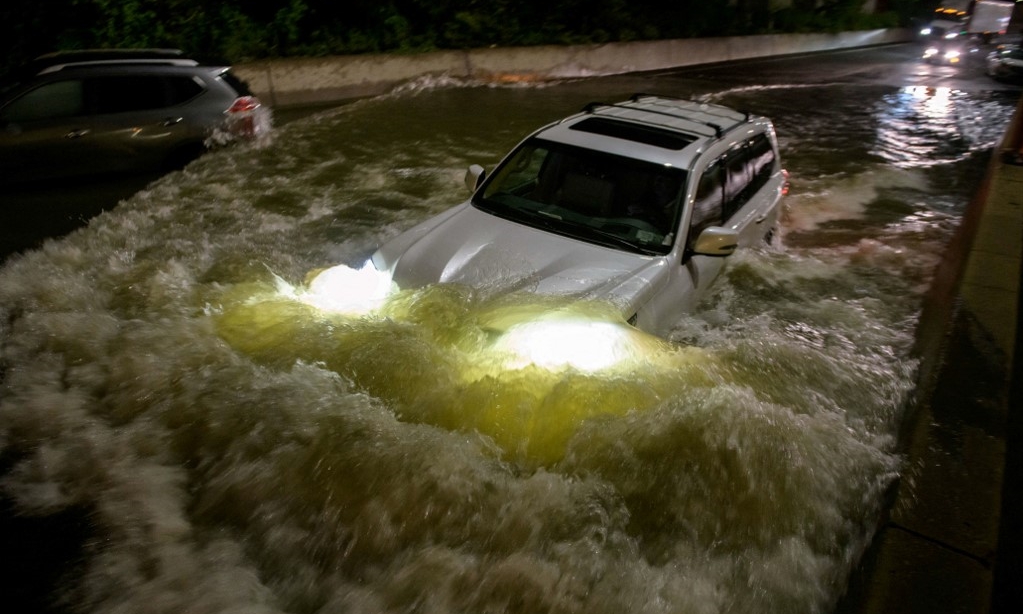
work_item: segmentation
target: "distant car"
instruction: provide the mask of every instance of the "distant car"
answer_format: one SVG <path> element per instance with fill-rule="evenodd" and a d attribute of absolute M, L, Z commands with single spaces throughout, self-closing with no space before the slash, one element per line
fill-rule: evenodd
<path fill-rule="evenodd" d="M 470 167 L 465 183 L 474 192 L 470 200 L 419 224 L 377 249 L 371 263 L 403 289 L 450 281 L 499 292 L 525 290 L 542 294 L 606 300 L 617 306 L 624 321 L 663 337 L 685 312 L 689 311 L 722 269 L 725 258 L 742 246 L 762 245 L 770 240 L 779 216 L 780 202 L 787 189 L 787 175 L 781 166 L 774 127 L 769 120 L 718 105 L 650 95 L 636 95 L 624 102 L 590 104 L 583 111 L 540 129 L 521 142 L 489 176 L 477 164 Z"/>
<path fill-rule="evenodd" d="M 926 46 L 923 55 L 923 59 L 929 63 L 941 65 L 955 65 L 966 62 L 972 49 L 967 43 L 965 39 L 956 39 L 946 40 L 942 39 Z"/>
<path fill-rule="evenodd" d="M 1023 46 L 1006 44 L 999 46 L 988 54 L 986 58 L 986 73 L 993 78 L 1006 80 L 1023 81 Z"/>
<path fill-rule="evenodd" d="M 215 141 L 254 137 L 269 129 L 269 113 L 238 78 L 224 65 L 205 65 L 174 50 L 131 50 L 61 52 L 39 57 L 16 72 L 0 91 L 0 182 L 28 181 L 103 173 L 153 170 L 176 167 L 196 156 Z"/>

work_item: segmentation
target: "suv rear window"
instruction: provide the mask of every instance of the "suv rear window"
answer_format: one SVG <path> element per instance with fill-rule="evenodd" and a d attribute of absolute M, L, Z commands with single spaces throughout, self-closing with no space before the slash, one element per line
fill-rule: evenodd
<path fill-rule="evenodd" d="M 246 83 L 229 71 L 225 71 L 219 75 L 221 79 L 233 88 L 238 96 L 251 96 L 252 94 Z"/>
<path fill-rule="evenodd" d="M 570 126 L 570 129 L 631 141 L 665 149 L 679 151 L 695 140 L 687 135 L 672 131 L 645 126 L 633 123 L 598 117 L 593 117 L 585 119 Z"/>

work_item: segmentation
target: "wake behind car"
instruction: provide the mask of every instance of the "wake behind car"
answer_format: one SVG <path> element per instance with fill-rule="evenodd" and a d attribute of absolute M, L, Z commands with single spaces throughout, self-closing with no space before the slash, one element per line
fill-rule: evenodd
<path fill-rule="evenodd" d="M 131 49 L 66 52 L 43 55 L 19 69 L 0 91 L 0 182 L 7 183 L 104 173 L 158 170 L 175 167 L 191 159 L 217 140 L 255 137 L 269 130 L 269 113 L 225 64 L 206 65 L 185 56 L 180 50 Z"/>
<path fill-rule="evenodd" d="M 471 166 L 465 180 L 474 193 L 469 200 L 418 225 L 380 247 L 372 258 L 373 265 L 404 289 L 439 283 L 459 283 L 500 293 L 520 291 L 612 302 L 625 320 L 641 329 L 662 336 L 692 307 L 723 268 L 724 259 L 739 248 L 769 242 L 779 215 L 780 200 L 787 190 L 787 175 L 781 166 L 774 127 L 769 120 L 722 106 L 640 93 L 623 102 L 590 104 L 581 112 L 537 130 L 516 146 L 489 175 L 478 165 Z"/>

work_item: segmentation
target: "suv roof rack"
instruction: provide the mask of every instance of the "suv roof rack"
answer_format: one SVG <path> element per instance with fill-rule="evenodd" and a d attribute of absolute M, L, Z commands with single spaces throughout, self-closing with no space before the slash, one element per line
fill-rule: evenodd
<path fill-rule="evenodd" d="M 56 52 L 39 56 L 29 63 L 30 73 L 37 74 L 44 74 L 75 66 L 94 65 L 155 64 L 186 66 L 195 66 L 199 64 L 196 60 L 185 57 L 183 51 L 176 49 L 145 48 L 147 49 L 94 49 Z"/>
<path fill-rule="evenodd" d="M 630 97 L 630 101 L 638 102 L 645 98 L 653 98 L 662 100 L 682 102 L 693 104 L 700 105 L 700 111 L 707 114 L 722 117 L 727 117 L 731 118 L 730 114 L 739 113 L 744 116 L 744 121 L 749 121 L 752 114 L 748 111 L 726 107 L 712 103 L 705 103 L 686 98 L 659 94 L 635 93 Z"/>
<path fill-rule="evenodd" d="M 683 102 L 701 106 L 699 111 L 705 115 L 721 118 L 723 120 L 730 120 L 726 123 L 720 123 L 664 110 L 647 108 L 629 104 L 594 102 L 588 103 L 582 111 L 589 114 L 594 113 L 601 108 L 617 108 L 669 117 L 704 126 L 713 130 L 716 137 L 720 137 L 728 130 L 740 123 L 738 119 L 734 117 L 721 112 L 715 112 L 714 106 L 682 98 L 649 94 L 637 93 L 630 97 L 629 102 L 638 103 L 645 99 L 666 100 Z M 744 113 L 745 119 L 749 120 L 749 113 Z M 734 111 L 722 108 L 723 111 Z"/>

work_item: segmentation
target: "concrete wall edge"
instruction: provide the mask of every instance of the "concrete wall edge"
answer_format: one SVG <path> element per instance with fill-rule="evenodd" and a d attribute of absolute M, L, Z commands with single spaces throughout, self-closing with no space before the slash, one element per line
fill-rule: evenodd
<path fill-rule="evenodd" d="M 431 52 L 412 55 L 387 54 L 275 59 L 235 65 L 234 72 L 248 83 L 254 93 L 273 107 L 281 107 L 323 104 L 382 94 L 419 79 L 432 78 L 504 83 L 552 80 L 650 71 L 755 58 L 801 54 L 906 42 L 913 39 L 915 33 L 904 29 L 882 29 L 837 33 L 787 34 L 632 42 L 585 45 L 494 48 Z"/>

